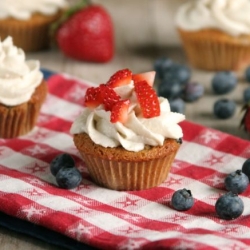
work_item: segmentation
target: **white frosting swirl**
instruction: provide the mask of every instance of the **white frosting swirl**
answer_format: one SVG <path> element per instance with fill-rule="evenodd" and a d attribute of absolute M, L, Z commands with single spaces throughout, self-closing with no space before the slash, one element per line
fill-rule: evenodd
<path fill-rule="evenodd" d="M 0 19 L 4 19 L 10 17 L 21 20 L 26 20 L 30 18 L 33 13 L 37 12 L 46 15 L 52 15 L 56 13 L 60 8 L 64 8 L 67 4 L 66 0 L 1 0 L 0 3 Z"/>
<path fill-rule="evenodd" d="M 179 7 L 176 18 L 177 26 L 185 30 L 190 31 L 196 31 L 208 28 L 218 29 L 223 31 L 233 36 L 237 36 L 243 34 L 250 34 L 250 0 L 191 0 Z"/>
<path fill-rule="evenodd" d="M 39 69 L 40 65 L 39 61 L 33 60 L 25 61 L 25 55 L 22 49 L 18 48 L 13 45 L 12 37 L 8 37 L 2 42 L 0 42 L 0 103 L 9 106 L 13 106 L 21 104 L 28 101 L 31 97 L 36 87 L 41 83 L 43 76 Z"/>
<path fill-rule="evenodd" d="M 169 103 L 167 99 L 159 97 L 161 111 L 159 116 L 151 118 L 143 118 L 139 110 L 139 105 L 136 99 L 134 91 L 133 93 L 134 86 L 133 81 L 128 85 L 115 88 L 115 91 L 120 95 L 122 99 L 128 98 L 130 101 L 129 114 L 127 122 L 123 124 L 119 122 L 115 123 L 110 123 L 110 111 L 105 111 L 102 104 L 93 110 L 85 107 L 83 111 L 77 118 L 72 125 L 70 131 L 72 134 L 87 133 L 94 142 L 104 147 L 116 147 L 120 145 L 127 150 L 137 152 L 144 149 L 145 145 L 157 146 L 158 145 L 163 145 L 165 138 L 172 138 L 176 139 L 184 137 L 181 127 L 177 124 L 184 120 L 185 116 L 182 114 L 171 112 Z"/>

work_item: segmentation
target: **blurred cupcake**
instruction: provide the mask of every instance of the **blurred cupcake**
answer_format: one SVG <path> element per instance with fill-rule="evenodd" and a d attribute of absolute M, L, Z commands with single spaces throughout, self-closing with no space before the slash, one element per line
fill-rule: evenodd
<path fill-rule="evenodd" d="M 194 67 L 206 70 L 238 70 L 244 67 L 250 63 L 250 0 L 245 0 L 191 0 L 180 6 L 177 12 L 176 20 L 177 26 L 188 60 Z"/>
<path fill-rule="evenodd" d="M 97 184 L 104 187 L 115 190 L 139 190 L 148 189 L 159 185 L 166 180 L 176 155 L 181 145 L 183 134 L 182 130 L 178 123 L 184 120 L 185 116 L 181 114 L 171 112 L 168 100 L 160 97 L 158 98 L 151 85 L 148 76 L 152 72 L 148 72 L 137 77 L 138 81 L 129 77 L 126 70 L 126 74 L 122 74 L 123 70 L 114 74 L 110 81 L 95 88 L 91 86 L 87 91 L 85 97 L 85 106 L 82 113 L 73 123 L 70 131 L 73 135 L 74 143 L 86 164 L 90 175 Z M 116 86 L 121 84 L 122 81 L 123 86 Z"/>
<path fill-rule="evenodd" d="M 42 105 L 46 97 L 47 91 L 47 85 L 43 78 L 43 73 L 39 70 L 40 66 L 39 61 L 33 60 L 25 61 L 25 55 L 22 49 L 18 48 L 13 45 L 12 37 L 8 37 L 2 42 L 0 42 L 0 138 L 13 138 L 28 133 L 34 127 Z"/>
<path fill-rule="evenodd" d="M 65 0 L 24 0 L 20 1 L 14 0 L 0 0 L 0 36 L 1 40 L 5 39 L 6 37 L 11 36 L 15 45 L 22 49 L 26 52 L 37 51 L 45 49 L 50 46 L 51 40 L 49 33 L 50 25 L 58 19 L 67 5 Z"/>

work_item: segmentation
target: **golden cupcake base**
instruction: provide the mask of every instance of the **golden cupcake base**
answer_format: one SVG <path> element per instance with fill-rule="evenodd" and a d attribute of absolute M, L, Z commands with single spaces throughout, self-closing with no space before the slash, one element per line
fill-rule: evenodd
<path fill-rule="evenodd" d="M 90 175 L 96 184 L 114 190 L 142 190 L 151 188 L 159 185 L 165 181 L 171 168 L 172 163 L 180 146 L 180 145 L 175 139 L 166 139 L 163 146 L 150 147 L 138 152 L 127 151 L 121 147 L 111 148 L 106 148 L 94 143 L 86 133 L 74 135 L 74 142 L 82 157 L 86 165 Z"/>
<path fill-rule="evenodd" d="M 246 67 L 250 64 L 250 35 L 244 35 L 236 37 L 231 36 L 218 30 L 210 29 L 192 32 L 178 29 L 188 60 L 193 67 L 205 70 L 216 71 L 228 70 L 232 70 L 236 71 Z"/>
<path fill-rule="evenodd" d="M 47 83 L 43 80 L 42 83 L 38 86 L 28 102 L 16 106 L 10 107 L 12 106 L 6 106 L 0 103 L 0 138 L 14 138 L 26 134 L 32 130 L 35 125 L 42 105 L 46 97 L 47 93 Z"/>
<path fill-rule="evenodd" d="M 0 19 L 0 35 L 2 42 L 6 37 L 10 36 L 13 38 L 13 42 L 18 48 L 22 48 L 26 52 L 32 52 L 41 50 L 49 48 L 51 44 L 50 27 L 52 23 L 59 19 L 62 14 L 62 10 L 53 15 L 47 16 L 40 14 L 33 14 L 29 20 L 19 20 L 12 18 Z"/>

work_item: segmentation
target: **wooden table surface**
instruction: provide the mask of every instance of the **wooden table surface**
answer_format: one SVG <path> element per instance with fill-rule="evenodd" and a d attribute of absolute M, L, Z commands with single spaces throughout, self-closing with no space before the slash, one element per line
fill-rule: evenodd
<path fill-rule="evenodd" d="M 88 63 L 73 60 L 65 57 L 55 48 L 46 51 L 29 54 L 27 56 L 28 59 L 38 59 L 41 63 L 41 67 L 49 69 L 58 72 L 67 73 L 76 77 L 97 83 L 101 83 L 107 80 L 112 73 L 121 68 L 129 68 L 134 72 L 141 72 L 153 70 L 153 64 L 154 60 L 161 56 L 166 56 L 171 58 L 177 62 L 187 63 L 183 52 L 181 48 L 166 48 L 140 47 L 140 49 L 132 48 L 125 51 L 120 50 L 116 52 L 114 59 L 110 62 L 105 64 Z M 205 95 L 196 102 L 186 104 L 186 119 L 210 127 L 220 130 L 245 139 L 249 139 L 249 137 L 243 130 L 239 129 L 239 125 L 242 114 L 240 110 L 243 103 L 242 98 L 243 90 L 249 85 L 242 78 L 242 73 L 239 73 L 239 81 L 235 90 L 226 96 L 217 96 L 212 93 L 211 88 L 211 82 L 214 72 L 208 72 L 192 69 L 192 80 L 197 81 L 204 85 L 205 89 Z M 18 250 L 44 250 L 42 249 L 52 250 L 63 249 L 58 247 L 48 244 L 28 236 L 13 232 L 4 228 L 0 228 L 0 250 L 9 250 L 13 249 Z M 213 114 L 213 105 L 216 100 L 223 97 L 233 98 L 237 103 L 237 110 L 235 114 L 232 118 L 225 120 L 218 120 Z"/>

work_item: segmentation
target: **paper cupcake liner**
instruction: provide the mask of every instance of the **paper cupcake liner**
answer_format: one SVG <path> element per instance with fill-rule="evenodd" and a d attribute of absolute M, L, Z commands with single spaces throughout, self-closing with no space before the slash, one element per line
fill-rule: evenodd
<path fill-rule="evenodd" d="M 250 36 L 232 37 L 219 31 L 215 30 L 206 30 L 194 32 L 189 32 L 179 29 L 179 33 L 182 41 L 183 46 L 190 64 L 195 67 L 200 69 L 217 71 L 224 70 L 239 70 L 249 65 L 250 63 Z"/>
<path fill-rule="evenodd" d="M 37 87 L 35 92 L 32 96 L 30 101 L 14 107 L 7 107 L 0 104 L 0 138 L 14 138 L 25 134 L 32 130 L 36 123 L 42 104 L 45 99 L 47 92 L 47 86 L 45 82 L 43 82 Z"/>
<path fill-rule="evenodd" d="M 51 37 L 49 33 L 50 25 L 60 17 L 61 11 L 56 14 L 49 16 L 45 16 L 40 14 L 36 14 L 32 16 L 29 20 L 25 21 L 16 20 L 12 18 L 4 19 L 0 20 L 0 34 L 1 40 L 4 40 L 7 36 L 11 36 L 15 45 L 16 46 L 23 49 L 26 52 L 38 51 L 41 50 L 46 49 L 50 46 L 51 42 Z"/>
<path fill-rule="evenodd" d="M 148 161 L 131 162 L 113 161 L 107 160 L 80 152 L 87 166 L 90 175 L 97 184 L 104 187 L 115 190 L 121 190 L 126 191 L 131 190 L 142 190 L 151 188 L 157 186 L 165 181 L 171 168 L 171 165 L 175 158 L 176 152 L 173 152 L 163 158 L 155 159 Z"/>

